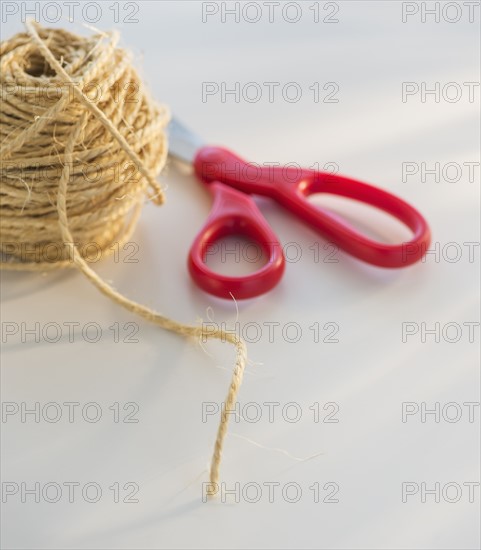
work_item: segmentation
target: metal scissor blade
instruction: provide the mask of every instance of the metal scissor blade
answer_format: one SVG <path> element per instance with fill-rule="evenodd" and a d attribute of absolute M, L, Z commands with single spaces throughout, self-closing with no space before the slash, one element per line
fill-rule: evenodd
<path fill-rule="evenodd" d="M 169 149 L 168 153 L 173 156 L 185 162 L 192 163 L 195 157 L 196 152 L 205 144 L 203 140 L 185 126 L 176 118 L 172 118 L 169 124 L 168 129 Z"/>

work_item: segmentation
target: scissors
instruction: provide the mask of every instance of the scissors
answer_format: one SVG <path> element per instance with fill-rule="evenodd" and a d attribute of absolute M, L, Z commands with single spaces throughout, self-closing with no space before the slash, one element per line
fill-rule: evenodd
<path fill-rule="evenodd" d="M 261 295 L 272 289 L 281 280 L 285 267 L 285 260 L 280 242 L 250 195 L 259 195 L 271 198 L 341 249 L 359 259 L 374 265 L 389 268 L 405 267 L 418 261 L 425 255 L 430 243 L 430 230 L 426 221 L 419 212 L 405 201 L 383 190 L 359 181 L 332 173 L 294 167 L 261 167 L 254 163 L 249 164 L 227 149 L 203 144 L 202 140 L 174 118 L 169 125 L 169 154 L 185 162 L 192 163 L 197 178 L 205 184 L 213 196 L 213 206 L 205 223 L 192 244 L 188 258 L 188 267 L 192 278 L 199 287 L 210 294 L 223 298 L 247 299 Z M 385 244 L 371 239 L 354 229 L 348 222 L 332 212 L 312 204 L 306 197 L 314 193 L 328 193 L 353 199 L 375 207 L 388 213 L 403 222 L 413 233 L 411 241 L 396 244 Z M 258 243 L 267 258 L 267 263 L 254 273 L 244 276 L 228 276 L 211 271 L 205 262 L 206 252 L 220 239 L 230 235 L 242 235 Z"/>

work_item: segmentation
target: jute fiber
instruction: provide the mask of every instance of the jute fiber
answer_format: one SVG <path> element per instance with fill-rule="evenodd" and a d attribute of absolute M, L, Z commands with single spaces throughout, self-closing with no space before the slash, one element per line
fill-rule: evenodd
<path fill-rule="evenodd" d="M 40 271 L 70 267 L 76 267 L 106 296 L 129 311 L 167 330 L 197 339 L 211 338 L 229 342 L 236 347 L 235 365 L 217 433 L 210 470 L 211 493 L 215 493 L 219 477 L 219 467 L 230 414 L 234 409 L 246 362 L 245 343 L 232 332 L 182 324 L 126 297 L 97 275 L 92 268 L 92 255 L 109 254 L 113 242 L 126 242 L 132 233 L 146 198 L 159 206 L 164 201 L 164 192 L 155 178 L 165 165 L 168 149 L 165 129 L 169 120 L 168 109 L 152 100 L 131 64 L 131 55 L 117 47 L 118 33 L 100 33 L 85 38 L 60 29 L 47 29 L 28 21 L 25 31 L 0 44 L 0 81 L 1 93 L 0 138 L 1 179 L 0 184 L 0 244 L 2 269 Z"/>

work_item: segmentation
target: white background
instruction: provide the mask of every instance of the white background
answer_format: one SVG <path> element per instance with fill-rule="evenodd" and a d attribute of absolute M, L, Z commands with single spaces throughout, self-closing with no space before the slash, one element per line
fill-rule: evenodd
<path fill-rule="evenodd" d="M 341 173 L 381 186 L 415 205 L 427 217 L 433 232 L 433 251 L 424 262 L 406 269 L 389 271 L 369 266 L 338 252 L 338 263 L 325 263 L 324 239 L 265 199 L 259 205 L 283 243 L 297 243 L 302 258 L 288 263 L 282 283 L 266 297 L 238 303 L 240 329 L 255 321 L 260 328 L 260 340 L 254 343 L 255 331 L 246 333 L 250 362 L 239 397 L 241 407 L 254 402 L 263 411 L 259 422 L 233 421 L 226 442 L 221 475 L 228 489 L 240 483 L 240 497 L 202 503 L 202 495 L 219 416 L 202 421 L 202 403 L 223 401 L 230 379 L 234 351 L 227 345 L 207 343 L 205 349 L 135 318 L 102 296 L 76 271 L 42 274 L 2 273 L 2 324 L 97 323 L 103 328 L 101 341 L 89 344 L 79 331 L 70 344 L 67 331 L 57 344 L 11 335 L 2 346 L 2 400 L 32 407 L 34 403 L 96 402 L 103 412 L 99 422 L 87 423 L 78 412 L 70 424 L 66 410 L 58 423 L 21 421 L 20 414 L 2 418 L 2 482 L 27 483 L 97 482 L 104 492 L 98 504 L 87 503 L 78 492 L 70 504 L 66 489 L 59 503 L 23 501 L 18 493 L 2 504 L 2 548 L 479 548 L 479 486 L 470 504 L 466 482 L 479 482 L 479 406 L 471 423 L 465 402 L 479 402 L 479 324 L 470 343 L 466 322 L 479 322 L 479 164 L 472 183 L 465 168 L 457 183 L 418 174 L 401 181 L 403 162 L 449 163 L 479 162 L 479 86 L 471 103 L 463 82 L 479 82 L 479 4 L 472 24 L 466 7 L 459 3 L 461 20 L 449 24 L 456 11 L 421 22 L 421 11 L 402 22 L 402 2 L 338 2 L 337 24 L 313 23 L 312 2 L 300 2 L 301 21 L 286 23 L 280 11 L 269 24 L 267 7 L 256 24 L 213 16 L 203 23 L 201 2 L 138 2 L 137 23 L 114 23 L 111 1 L 101 2 L 102 16 L 95 26 L 102 29 L 121 28 L 123 45 L 134 51 L 136 63 L 154 96 L 210 142 L 225 145 L 256 162 L 337 163 Z M 210 209 L 211 198 L 195 178 L 170 162 L 160 180 L 169 186 L 164 207 L 146 206 L 132 241 L 138 245 L 137 264 L 104 260 L 95 269 L 128 296 L 178 320 L 195 324 L 212 307 L 215 322 L 235 323 L 235 303 L 214 299 L 194 286 L 185 267 L 189 245 Z M 300 101 L 291 104 L 278 95 L 274 102 L 221 101 L 220 94 L 202 102 L 202 82 L 298 82 L 304 92 Z M 459 84 L 464 92 L 457 102 L 415 95 L 402 102 L 402 82 Z M 349 204 L 342 209 L 393 243 L 407 235 L 384 217 Z M 425 403 L 428 408 L 453 402 L 463 410 L 458 422 L 415 414 L 402 421 L 402 402 Z M 421 331 L 402 342 L 402 323 L 457 324 L 463 329 L 458 342 L 448 342 L 456 332 L 421 338 Z M 423 504 L 420 486 L 432 487 L 453 482 L 464 488 L 457 503 L 427 495 Z M 338 103 L 316 103 L 309 88 L 314 83 L 338 82 Z M 110 485 L 137 482 L 139 503 L 114 503 Z M 114 422 L 111 405 L 132 402 L 138 405 L 137 423 Z M 137 343 L 115 343 L 111 325 L 138 323 Z M 296 402 L 303 415 L 298 422 L 287 422 L 280 409 L 289 402 Z M 2 24 L 2 40 L 23 28 L 19 13 Z M 288 503 L 281 490 L 288 483 L 297 483 L 303 492 L 297 503 Z M 249 482 L 264 489 L 258 503 L 249 503 L 242 491 Z M 80 11 L 72 25 L 65 21 L 58 24 L 81 33 L 89 33 Z M 337 343 L 324 342 L 326 323 L 338 323 Z M 338 484 L 337 503 L 323 503 L 329 481 Z M 330 402 L 338 404 L 337 423 L 322 422 Z M 420 491 L 402 502 L 402 483 L 416 483 Z M 282 338 L 287 322 L 301 328 L 300 341 L 291 343 L 295 330 Z M 263 402 L 280 402 L 272 423 Z M 279 482 L 272 504 L 265 483 Z M 321 487 L 321 502 L 315 503 L 311 485 Z M 312 404 L 319 403 L 321 422 L 314 422 Z M 319 322 L 321 341 L 316 344 L 312 324 Z M 267 323 L 279 323 L 271 343 Z M 301 458 L 323 453 L 301 463 L 275 448 Z M 321 20 L 333 9 L 320 2 Z M 467 242 L 478 243 L 470 259 Z M 318 245 L 322 261 L 313 260 Z M 120 7 L 121 20 L 130 12 Z"/>

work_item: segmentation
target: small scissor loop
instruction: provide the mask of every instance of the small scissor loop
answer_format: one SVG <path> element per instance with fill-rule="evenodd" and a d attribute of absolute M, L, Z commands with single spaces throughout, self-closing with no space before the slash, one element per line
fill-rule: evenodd
<path fill-rule="evenodd" d="M 188 264 L 191 275 L 197 284 L 208 293 L 224 298 L 246 299 L 254 297 L 267 292 L 279 282 L 284 272 L 285 262 L 281 246 L 274 233 L 252 199 L 247 195 L 226 186 L 221 183 L 215 182 L 208 186 L 214 196 L 214 203 L 208 219 L 193 243 L 189 255 Z M 239 277 L 222 275 L 211 270 L 205 263 L 205 255 L 218 240 L 227 235 L 244 235 L 258 244 L 262 249 L 268 259 L 266 264 L 256 272 L 248 275 Z"/>

